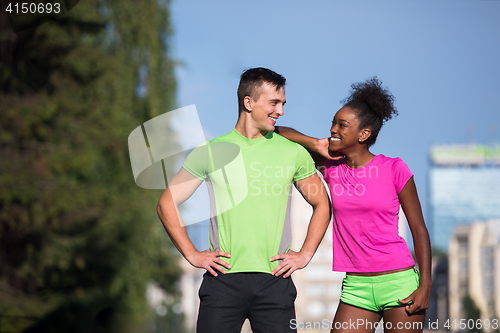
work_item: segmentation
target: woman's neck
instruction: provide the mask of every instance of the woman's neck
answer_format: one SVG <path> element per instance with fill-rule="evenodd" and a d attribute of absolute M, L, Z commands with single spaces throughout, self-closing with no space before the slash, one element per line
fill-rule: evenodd
<path fill-rule="evenodd" d="M 362 150 L 345 154 L 345 160 L 347 165 L 352 168 L 359 168 L 364 166 L 371 162 L 375 155 L 371 153 L 368 149 L 364 149 Z"/>

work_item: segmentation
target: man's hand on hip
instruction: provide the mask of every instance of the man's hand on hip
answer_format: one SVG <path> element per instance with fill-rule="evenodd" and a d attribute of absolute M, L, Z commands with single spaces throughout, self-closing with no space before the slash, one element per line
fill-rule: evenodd
<path fill-rule="evenodd" d="M 216 270 L 226 275 L 226 271 L 220 265 L 224 266 L 225 268 L 230 269 L 231 267 L 228 263 L 218 257 L 225 257 L 230 258 L 230 254 L 225 252 L 219 251 L 215 251 L 213 252 L 208 249 L 201 252 L 197 251 L 193 254 L 185 258 L 195 267 L 200 268 L 204 268 L 214 276 L 217 276 Z"/>
<path fill-rule="evenodd" d="M 270 262 L 277 260 L 283 260 L 271 273 L 273 275 L 278 276 L 284 273 L 283 278 L 287 278 L 296 270 L 304 268 L 309 262 L 311 258 L 309 258 L 304 254 L 300 252 L 296 252 L 290 249 L 287 253 L 274 256 L 270 258 Z"/>

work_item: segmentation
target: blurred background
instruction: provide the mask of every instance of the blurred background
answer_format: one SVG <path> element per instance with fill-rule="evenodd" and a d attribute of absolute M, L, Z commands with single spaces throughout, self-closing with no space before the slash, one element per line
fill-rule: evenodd
<path fill-rule="evenodd" d="M 237 122 L 237 87 L 241 73 L 251 67 L 269 67 L 287 78 L 285 115 L 277 122 L 316 137 L 328 137 L 331 120 L 353 84 L 375 76 L 395 95 L 399 116 L 385 124 L 371 152 L 404 159 L 413 172 L 433 247 L 434 288 L 428 316 L 430 329 L 495 332 L 494 320 L 500 318 L 500 111 L 498 106 L 500 67 L 500 0 L 438 1 L 270 1 L 129 1 L 87 0 L 66 2 L 65 14 L 43 24 L 16 30 L 8 1 L 2 1 L 0 17 L 0 332 L 193 332 L 197 309 L 197 292 L 202 272 L 191 268 L 173 248 L 154 211 L 161 191 L 141 189 L 134 182 L 127 144 L 128 134 L 145 122 L 176 108 L 195 104 L 206 140 L 229 132 Z M 327 235 L 311 264 L 294 277 L 298 288 L 297 319 L 312 323 L 333 317 L 338 301 L 341 274 L 331 272 L 331 236 Z M 309 209 L 296 198 L 294 244 L 299 249 Z M 207 221 L 188 226 L 190 236 L 200 250 L 207 248 Z M 183 147 L 182 134 L 192 126 L 188 118 L 171 126 L 178 135 L 169 134 L 164 140 Z M 411 235 L 402 218 L 400 232 L 413 250 Z M 329 331 L 320 327 L 304 327 L 304 332 Z M 196 201 L 183 210 L 187 216 L 196 206 Z"/>

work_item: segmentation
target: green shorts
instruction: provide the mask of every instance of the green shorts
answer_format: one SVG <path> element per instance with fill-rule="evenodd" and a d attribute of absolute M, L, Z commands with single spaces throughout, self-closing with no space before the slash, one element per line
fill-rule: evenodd
<path fill-rule="evenodd" d="M 398 301 L 398 299 L 403 299 L 407 297 L 417 289 L 419 285 L 419 275 L 416 269 L 412 268 L 404 271 L 376 276 L 358 276 L 346 275 L 342 283 L 342 292 L 340 302 L 367 310 L 379 313 L 390 308 L 405 306 L 407 305 Z"/>

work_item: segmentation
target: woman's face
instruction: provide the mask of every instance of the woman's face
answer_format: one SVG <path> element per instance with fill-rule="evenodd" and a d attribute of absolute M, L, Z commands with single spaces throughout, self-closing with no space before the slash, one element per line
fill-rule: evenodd
<path fill-rule="evenodd" d="M 329 149 L 332 151 L 344 152 L 350 148 L 359 146 L 359 140 L 361 136 L 361 131 L 359 128 L 360 122 L 354 110 L 349 107 L 343 107 L 338 111 L 334 117 L 330 131 L 331 135 L 329 143 Z"/>

